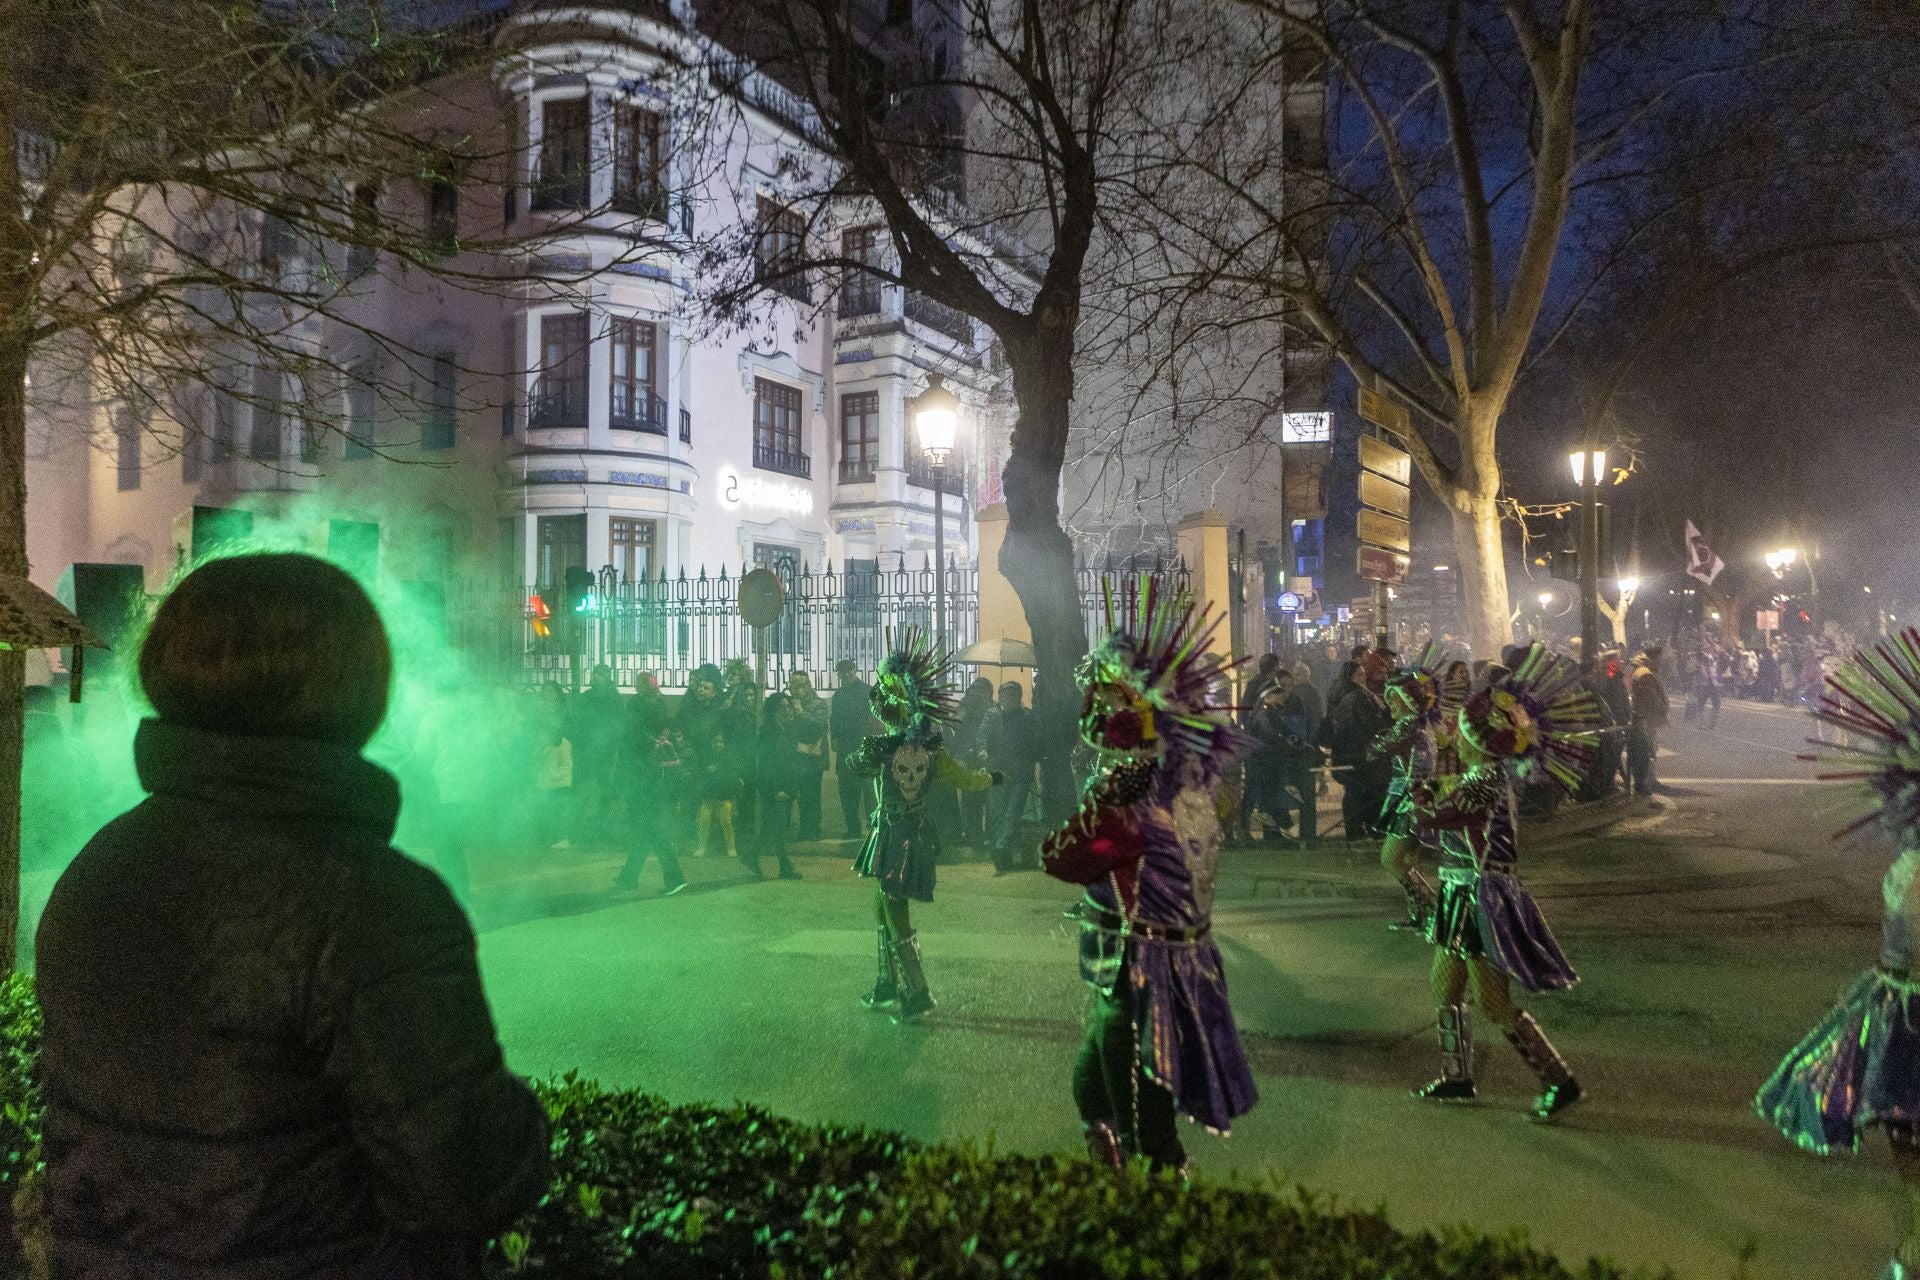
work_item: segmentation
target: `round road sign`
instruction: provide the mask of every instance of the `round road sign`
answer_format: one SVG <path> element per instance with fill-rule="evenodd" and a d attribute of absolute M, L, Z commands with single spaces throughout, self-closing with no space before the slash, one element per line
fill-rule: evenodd
<path fill-rule="evenodd" d="M 750 626 L 765 627 L 773 625 L 781 615 L 786 591 L 784 585 L 775 573 L 769 569 L 762 567 L 751 570 L 740 579 L 736 604 L 738 615 Z"/>
<path fill-rule="evenodd" d="M 1301 608 L 1302 602 L 1301 598 L 1298 594 L 1291 592 L 1284 592 L 1279 595 L 1276 603 L 1279 610 L 1283 612 L 1296 612 Z"/>

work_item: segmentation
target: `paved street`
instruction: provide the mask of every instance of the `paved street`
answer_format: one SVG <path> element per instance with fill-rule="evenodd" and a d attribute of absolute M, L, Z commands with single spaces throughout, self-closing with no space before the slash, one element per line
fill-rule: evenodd
<path fill-rule="evenodd" d="M 1435 1071 L 1424 945 L 1384 927 L 1397 902 L 1368 852 L 1235 850 L 1226 856 L 1217 921 L 1235 1003 L 1264 1099 L 1226 1141 L 1193 1132 L 1189 1144 L 1203 1174 L 1300 1183 L 1415 1226 L 1521 1227 L 1569 1257 L 1602 1251 L 1628 1263 L 1672 1263 L 1683 1277 L 1731 1277 L 1750 1244 L 1749 1278 L 1873 1276 L 1898 1233 L 1904 1207 L 1883 1150 L 1822 1162 L 1773 1137 L 1746 1109 L 1757 1082 L 1876 949 L 1883 852 L 1830 844 L 1849 802 L 1794 758 L 1810 722 L 1794 712 L 1729 703 L 1715 733 L 1676 725 L 1660 764 L 1672 798 L 1567 815 L 1530 841 L 1522 863 L 1584 979 L 1574 992 L 1531 1002 L 1587 1083 L 1592 1099 L 1549 1130 L 1520 1118 L 1534 1084 L 1497 1034 L 1480 1038 L 1481 1106 L 1468 1111 L 1420 1106 L 1405 1091 Z M 747 883 L 727 859 L 689 860 L 692 889 L 668 901 L 651 866 L 638 893 L 612 894 L 613 852 L 583 849 L 484 858 L 475 868 L 483 963 L 511 1062 L 526 1073 L 581 1072 L 683 1100 L 745 1098 L 803 1118 L 859 1122 L 1022 1150 L 1076 1150 L 1079 1138 L 1065 1083 L 1083 1004 L 1062 909 L 1075 895 L 1036 873 L 995 879 L 983 863 L 942 868 L 938 902 L 916 912 L 939 1009 L 928 1025 L 898 1029 L 855 1004 L 874 968 L 869 889 L 849 874 L 845 848 L 799 858 L 806 881 Z"/>
<path fill-rule="evenodd" d="M 1729 704 L 1715 733 L 1677 725 L 1660 769 L 1677 794 L 1654 805 L 1568 817 L 1522 861 L 1584 978 L 1575 992 L 1532 1002 L 1590 1087 L 1591 1100 L 1552 1129 L 1520 1118 L 1533 1084 L 1503 1041 L 1481 1037 L 1482 1105 L 1470 1111 L 1418 1106 L 1405 1092 L 1434 1071 L 1425 946 L 1384 928 L 1395 899 L 1364 853 L 1229 853 L 1216 923 L 1264 1101 L 1224 1142 L 1194 1132 L 1190 1145 L 1203 1172 L 1298 1183 L 1386 1211 L 1406 1226 L 1523 1227 L 1555 1250 L 1674 1265 L 1684 1277 L 1731 1277 L 1749 1246 L 1748 1277 L 1871 1276 L 1897 1235 L 1903 1206 L 1882 1151 L 1821 1162 L 1772 1137 L 1746 1110 L 1752 1089 L 1850 976 L 1875 956 L 1883 853 L 1831 845 L 1845 802 L 1793 757 L 1808 723 L 1793 712 Z M 481 868 L 479 902 L 487 977 L 512 1062 L 533 1074 L 570 1069 L 685 1100 L 745 1098 L 800 1117 L 860 1122 L 1023 1150 L 1074 1149 L 1078 1136 L 1065 1082 L 1082 1004 L 1061 909 L 1073 895 L 1036 873 L 995 880 L 982 864 L 942 868 L 938 903 L 916 913 L 940 1010 L 927 1026 L 897 1029 L 854 1003 L 873 971 L 867 894 L 840 854 L 801 859 L 805 883 L 744 883 L 723 860 L 689 862 L 694 888 L 673 900 L 656 899 L 657 871 L 634 896 L 604 893 L 611 857 L 569 850 L 534 871 Z"/>

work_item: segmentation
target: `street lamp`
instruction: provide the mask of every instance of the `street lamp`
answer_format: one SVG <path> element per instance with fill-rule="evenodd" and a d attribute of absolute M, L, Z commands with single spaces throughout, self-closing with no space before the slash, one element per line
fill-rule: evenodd
<path fill-rule="evenodd" d="M 946 460 L 954 445 L 958 429 L 959 401 L 945 386 L 939 374 L 935 373 L 922 393 L 912 401 L 912 413 L 917 436 L 933 467 L 934 493 L 936 588 L 936 642 L 943 646 L 947 643 L 947 627 L 944 538 L 944 485 Z"/>
<path fill-rule="evenodd" d="M 1784 577 L 1785 570 L 1793 565 L 1798 560 L 1798 550 L 1792 546 L 1765 553 L 1765 562 L 1776 578 Z"/>
<path fill-rule="evenodd" d="M 1581 601 L 1581 656 L 1583 665 L 1592 666 L 1598 649 L 1599 536 L 1598 489 L 1606 470 L 1607 456 L 1605 449 L 1587 450 L 1571 451 L 1569 459 L 1575 481 L 1581 490 L 1582 514 L 1579 557 Z"/>

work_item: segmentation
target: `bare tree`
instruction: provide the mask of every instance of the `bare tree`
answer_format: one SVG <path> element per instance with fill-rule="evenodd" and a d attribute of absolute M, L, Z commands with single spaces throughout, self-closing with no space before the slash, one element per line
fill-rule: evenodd
<path fill-rule="evenodd" d="M 540 35 L 538 22 L 503 28 L 498 17 L 430 27 L 389 20 L 381 5 L 259 4 L 249 0 L 134 0 L 106 6 L 47 0 L 0 0 L 0 376 L 0 574 L 26 576 L 26 446 L 30 397 L 53 427 L 97 434 L 102 413 L 112 414 L 108 436 L 135 434 L 163 456 L 204 449 L 212 460 L 247 445 L 233 439 L 238 411 L 250 409 L 265 466 L 297 469 L 315 460 L 321 441 L 355 431 L 351 391 L 384 401 L 388 417 L 424 418 L 433 356 L 382 330 L 374 281 L 399 290 L 518 288 L 530 246 L 609 212 L 575 200 L 528 232 L 498 207 L 462 199 L 468 185 L 537 197 L 541 183 L 585 182 L 580 172 L 543 172 L 521 191 L 525 142 L 501 108 L 487 72 L 518 56 L 512 41 Z M 23 657 L 0 651 L 0 967 L 12 963 L 17 929 Z M 634 253 L 667 238 L 660 219 L 634 219 Z"/>
<path fill-rule="evenodd" d="M 1016 417 L 1003 478 L 1010 522 L 999 565 L 1021 598 L 1038 656 L 1037 706 L 1048 742 L 1044 775 L 1051 804 L 1071 802 L 1066 769 L 1076 706 L 1072 671 L 1086 644 L 1074 575 L 1074 547 L 1060 519 L 1061 480 L 1086 354 L 1090 295 L 1106 288 L 1114 300 L 1095 332 L 1123 323 L 1130 309 L 1118 289 L 1129 247 L 1150 231 L 1151 208 L 1140 194 L 1174 173 L 1172 137 L 1199 137 L 1227 96 L 1205 77 L 1206 53 L 1226 38 L 1202 7 L 1164 0 L 955 0 L 932 6 L 934 21 L 888 24 L 875 6 L 843 0 L 747 0 L 729 7 L 720 39 L 752 55 L 752 63 L 716 68 L 723 83 L 765 74 L 796 97 L 807 145 L 793 149 L 774 177 L 785 203 L 807 221 L 804 241 L 771 260 L 760 241 L 712 245 L 709 297 L 722 314 L 745 315 L 750 301 L 804 279 L 862 277 L 898 287 L 985 324 L 1004 354 Z M 857 259 L 840 251 L 834 231 L 864 221 L 884 228 L 886 253 Z"/>
<path fill-rule="evenodd" d="M 1495 652 L 1510 634 L 1502 528 L 1500 427 L 1516 386 L 1531 364 L 1563 334 L 1597 282 L 1632 265 L 1650 226 L 1694 207 L 1709 192 L 1685 178 L 1683 157 L 1670 152 L 1651 165 L 1644 146 L 1650 132 L 1684 118 L 1698 149 L 1731 147 L 1739 130 L 1722 116 L 1763 73 L 1778 82 L 1823 39 L 1815 21 L 1796 29 L 1770 6 L 1523 0 L 1494 5 L 1408 0 L 1246 0 L 1274 20 L 1284 39 L 1256 55 L 1276 66 L 1319 66 L 1333 93 L 1331 162 L 1317 177 L 1301 172 L 1280 206 L 1248 193 L 1247 173 L 1216 173 L 1229 215 L 1183 229 L 1188 240 L 1207 237 L 1214 256 L 1191 267 L 1201 288 L 1238 294 L 1255 314 L 1263 303 L 1328 345 L 1361 383 L 1408 406 L 1414 422 L 1401 441 L 1452 518 L 1470 636 L 1478 652 Z"/>

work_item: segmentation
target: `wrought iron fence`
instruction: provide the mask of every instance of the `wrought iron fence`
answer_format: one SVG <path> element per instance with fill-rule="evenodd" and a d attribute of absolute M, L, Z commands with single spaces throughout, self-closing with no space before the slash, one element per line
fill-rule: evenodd
<path fill-rule="evenodd" d="M 557 586 L 517 590 L 497 584 L 457 583 L 447 604 L 453 644 L 509 678 L 532 683 L 573 682 L 575 673 L 605 662 L 625 686 L 645 675 L 667 689 L 685 689 L 697 667 L 755 658 L 754 636 L 736 610 L 740 573 L 625 577 L 608 567 L 595 576 L 593 593 L 578 611 L 569 608 Z M 886 650 L 889 633 L 913 625 L 932 633 L 936 614 L 935 571 L 930 558 L 899 556 L 889 562 L 851 561 L 840 567 L 780 574 L 788 592 L 780 619 L 765 631 L 769 683 L 783 684 L 793 671 L 804 671 L 819 690 L 836 687 L 836 666 L 847 658 L 868 679 Z M 1184 592 L 1191 584 L 1185 564 L 1115 563 L 1077 565 L 1075 587 L 1090 640 L 1105 628 L 1103 599 L 1159 575 L 1163 587 Z M 947 623 L 944 642 L 956 654 L 982 636 L 980 626 L 977 564 L 954 560 L 946 567 Z"/>

